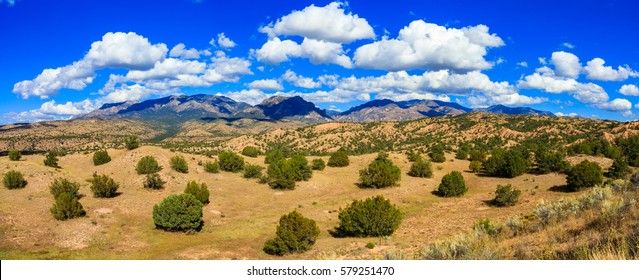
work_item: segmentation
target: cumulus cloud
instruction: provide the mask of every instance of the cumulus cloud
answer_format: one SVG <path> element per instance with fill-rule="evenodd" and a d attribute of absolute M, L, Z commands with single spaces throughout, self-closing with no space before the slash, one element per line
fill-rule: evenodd
<path fill-rule="evenodd" d="M 613 100 L 612 101 L 599 104 L 596 105 L 596 107 L 604 110 L 616 112 L 626 112 L 630 110 L 631 110 L 632 106 L 631 102 L 625 99 L 619 98 L 617 98 Z"/>
<path fill-rule="evenodd" d="M 546 67 L 541 67 L 536 73 L 526 76 L 518 82 L 518 88 L 527 89 L 536 89 L 543 90 L 549 93 L 553 93 L 557 94 L 562 93 L 570 93 L 574 98 L 583 103 L 587 103 L 592 104 L 608 102 L 609 97 L 605 90 L 599 85 L 591 83 L 579 83 L 574 79 L 556 76 L 553 71 Z"/>
<path fill-rule="evenodd" d="M 178 57 L 186 59 L 199 59 L 201 55 L 203 55 L 207 56 L 211 55 L 210 51 L 206 50 L 200 51 L 194 48 L 188 49 L 187 50 L 185 44 L 181 43 L 179 43 L 179 44 L 175 46 L 170 50 L 169 55 L 172 57 Z"/>
<path fill-rule="evenodd" d="M 313 64 L 322 64 L 333 63 L 348 68 L 352 68 L 352 63 L 349 57 L 345 55 L 345 52 L 340 44 L 336 43 L 305 38 L 301 44 L 299 44 L 291 40 L 281 40 L 278 38 L 273 38 L 265 43 L 260 49 L 254 51 L 257 60 L 269 64 L 278 64 L 289 60 L 293 58 L 300 57 L 308 58 Z"/>
<path fill-rule="evenodd" d="M 309 6 L 301 11 L 295 11 L 260 29 L 261 32 L 268 34 L 271 39 L 279 35 L 298 36 L 316 40 L 337 43 L 349 43 L 361 39 L 370 39 L 375 38 L 375 34 L 372 28 L 365 19 L 350 13 L 346 14 L 342 8 L 343 4 L 339 2 L 334 2 L 322 7 L 318 7 L 314 5 Z"/>
<path fill-rule="evenodd" d="M 528 63 L 524 61 L 520 62 L 518 62 L 517 65 L 518 66 L 525 68 L 529 67 L 528 66 Z"/>
<path fill-rule="evenodd" d="M 46 69 L 33 80 L 26 80 L 19 82 L 14 85 L 13 92 L 20 95 L 25 99 L 31 96 L 37 96 L 44 99 L 49 97 L 64 88 L 69 89 L 80 90 L 84 89 L 87 85 L 92 83 L 95 76 L 93 66 L 84 61 L 79 61 L 70 65 L 54 69 Z"/>
<path fill-rule="evenodd" d="M 309 93 L 295 93 L 294 95 L 302 96 L 306 100 L 311 102 L 322 103 L 344 103 L 351 102 L 356 100 L 365 102 L 371 100 L 370 94 L 337 88 L 329 91 L 324 91 L 322 90 Z"/>
<path fill-rule="evenodd" d="M 418 20 L 412 22 L 401 30 L 398 37 L 394 39 L 383 38 L 382 40 L 361 46 L 355 51 L 354 58 L 355 65 L 364 68 L 397 71 L 415 69 L 428 69 L 433 70 L 448 69 L 463 72 L 492 68 L 492 64 L 484 59 L 489 47 L 499 47 L 504 45 L 503 40 L 495 34 L 490 34 L 487 26 L 482 25 L 467 27 L 461 29 L 449 28 Z"/>
<path fill-rule="evenodd" d="M 623 85 L 619 90 L 620 93 L 624 95 L 631 96 L 639 96 L 639 89 L 636 85 L 630 84 L 626 85 Z"/>
<path fill-rule="evenodd" d="M 571 53 L 561 51 L 557 52 L 553 52 L 551 58 L 550 63 L 555 66 L 555 72 L 559 77 L 576 78 L 579 76 L 582 67 L 577 56 Z"/>
<path fill-rule="evenodd" d="M 279 81 L 272 79 L 264 79 L 262 80 L 255 80 L 248 84 L 248 87 L 252 89 L 263 90 L 272 90 L 276 91 L 279 90 L 283 90 L 283 87 Z"/>
<path fill-rule="evenodd" d="M 12 112 L 4 114 L 3 117 L 12 122 L 31 122 L 44 121 L 68 119 L 72 116 L 78 114 L 87 113 L 97 108 L 93 102 L 87 99 L 79 102 L 67 102 L 63 104 L 56 104 L 56 100 L 51 100 L 40 105 L 40 108 L 16 113 L 17 112 Z"/>
<path fill-rule="evenodd" d="M 207 64 L 197 61 L 182 60 L 173 58 L 168 58 L 162 61 L 156 62 L 153 68 L 145 71 L 135 70 L 130 71 L 126 74 L 125 79 L 133 81 L 139 81 L 163 79 L 167 79 L 176 77 L 181 74 L 199 74 L 203 73 Z"/>
<path fill-rule="evenodd" d="M 471 106 L 475 108 L 480 107 L 486 107 L 497 104 L 514 106 L 519 105 L 524 105 L 537 104 L 542 103 L 548 101 L 548 98 L 538 97 L 532 97 L 521 95 L 518 93 L 510 93 L 512 94 L 496 95 L 474 95 L 467 98 L 468 102 Z"/>
<path fill-rule="evenodd" d="M 560 45 L 563 47 L 569 49 L 574 49 L 575 47 L 574 45 L 568 42 L 565 42 Z"/>
<path fill-rule="evenodd" d="M 224 33 L 221 33 L 217 35 L 217 42 L 219 46 L 226 49 L 230 49 L 236 46 L 237 44 L 233 41 L 230 38 L 226 37 Z"/>
<path fill-rule="evenodd" d="M 587 79 L 606 81 L 622 81 L 628 79 L 628 77 L 639 77 L 639 72 L 634 71 L 627 66 L 621 67 L 620 65 L 616 71 L 610 66 L 604 66 L 605 62 L 602 58 L 595 58 L 590 61 L 587 64 L 584 68 L 587 74 Z"/>
<path fill-rule="evenodd" d="M 241 102 L 245 102 L 252 105 L 255 105 L 270 96 L 260 90 L 256 89 L 252 89 L 248 90 L 244 90 L 232 92 L 219 93 L 215 95 L 221 96 L 225 96 L 237 101 Z"/>
<path fill-rule="evenodd" d="M 557 112 L 556 114 L 555 112 L 555 116 L 562 117 L 578 117 L 578 114 L 573 112 L 566 114 L 565 114 L 561 112 Z"/>
<path fill-rule="evenodd" d="M 321 87 L 321 84 L 319 82 L 315 82 L 312 78 L 305 77 L 297 74 L 291 70 L 287 70 L 282 76 L 282 79 L 287 82 L 291 83 L 297 87 L 307 88 L 308 89 Z"/>

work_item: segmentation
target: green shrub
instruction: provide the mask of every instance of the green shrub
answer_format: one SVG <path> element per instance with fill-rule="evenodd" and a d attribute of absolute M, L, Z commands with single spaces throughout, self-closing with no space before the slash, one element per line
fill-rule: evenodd
<path fill-rule="evenodd" d="M 285 159 L 284 153 L 280 150 L 278 149 L 274 149 L 276 150 L 271 150 L 267 152 L 265 158 L 264 163 L 267 164 L 271 164 L 280 160 L 281 159 Z"/>
<path fill-rule="evenodd" d="M 176 155 L 170 159 L 170 164 L 171 168 L 178 172 L 183 173 L 188 173 L 188 165 L 186 161 L 183 156 Z"/>
<path fill-rule="evenodd" d="M 78 202 L 79 198 L 76 196 L 66 192 L 61 192 L 55 199 L 55 203 L 50 211 L 55 219 L 60 220 L 65 220 L 74 218 L 84 216 L 86 213 L 82 205 Z"/>
<path fill-rule="evenodd" d="M 152 156 L 144 156 L 139 160 L 137 165 L 136 168 L 137 174 L 141 175 L 144 174 L 148 174 L 155 173 L 161 171 L 162 167 L 158 164 L 157 160 Z"/>
<path fill-rule="evenodd" d="M 374 249 L 375 247 L 375 243 L 371 242 L 369 242 L 364 246 L 369 249 Z"/>
<path fill-rule="evenodd" d="M 521 192 L 519 189 L 513 188 L 511 184 L 505 185 L 498 185 L 498 186 L 495 192 L 496 195 L 492 202 L 495 205 L 501 207 L 507 206 L 511 206 L 515 205 L 518 201 Z"/>
<path fill-rule="evenodd" d="M 464 160 L 468 158 L 469 152 L 469 147 L 464 145 L 463 145 L 458 148 L 458 149 L 455 156 L 456 159 Z"/>
<path fill-rule="evenodd" d="M 281 158 L 279 161 L 271 163 L 268 168 L 267 172 L 268 178 L 268 183 L 271 188 L 278 189 L 289 189 L 291 190 L 295 188 L 295 181 L 293 177 L 293 172 L 291 167 L 287 160 Z"/>
<path fill-rule="evenodd" d="M 138 148 L 141 145 L 137 136 L 128 136 L 126 137 L 125 137 L 124 141 L 126 149 L 131 150 Z"/>
<path fill-rule="evenodd" d="M 323 159 L 313 159 L 312 162 L 311 166 L 312 170 L 317 170 L 319 171 L 324 170 L 326 164 L 325 163 Z"/>
<path fill-rule="evenodd" d="M 100 165 L 105 164 L 111 161 L 111 158 L 106 150 L 99 150 L 95 152 L 93 156 L 93 162 L 95 166 L 99 166 Z"/>
<path fill-rule="evenodd" d="M 333 233 L 336 236 L 368 237 L 370 236 L 375 237 L 391 236 L 399 226 L 402 219 L 402 214 L 398 208 L 382 196 L 376 196 L 362 201 L 358 200 L 354 200 L 346 209 L 340 209 L 339 216 L 340 223 Z"/>
<path fill-rule="evenodd" d="M 410 169 L 408 173 L 409 176 L 417 177 L 428 178 L 432 177 L 433 173 L 432 169 L 431 162 L 427 160 L 420 157 L 419 159 L 418 159 L 412 164 Z"/>
<path fill-rule="evenodd" d="M 623 153 L 627 158 L 629 165 L 635 167 L 639 167 L 639 135 L 635 135 L 625 138 L 621 138 L 617 140 L 619 147 Z M 610 157 L 613 158 L 615 157 Z"/>
<path fill-rule="evenodd" d="M 499 229 L 487 218 L 482 218 L 478 223 L 473 226 L 473 229 L 477 232 L 481 234 L 485 234 L 493 236 L 499 233 Z"/>
<path fill-rule="evenodd" d="M 20 151 L 13 149 L 8 151 L 8 156 L 11 161 L 19 161 L 21 159 L 22 155 Z"/>
<path fill-rule="evenodd" d="M 46 156 L 44 162 L 45 166 L 59 168 L 57 156 L 57 152 L 53 151 L 49 151 Z"/>
<path fill-rule="evenodd" d="M 629 169 L 628 163 L 624 158 L 620 157 L 616 158 L 615 158 L 612 165 L 609 169 L 607 175 L 608 177 L 616 179 L 622 179 L 631 172 L 630 167 Z"/>
<path fill-rule="evenodd" d="M 164 199 L 161 203 L 153 207 L 153 220 L 156 228 L 168 231 L 179 231 L 190 232 L 199 231 L 203 225 L 202 212 L 203 204 L 194 196 L 192 194 L 184 193 L 185 194 L 177 195 L 173 194 Z"/>
<path fill-rule="evenodd" d="M 376 159 L 366 168 L 360 171 L 360 179 L 359 186 L 363 188 L 383 188 L 396 185 L 401 176 L 401 170 L 389 159 L 387 154 L 380 152 Z"/>
<path fill-rule="evenodd" d="M 260 154 L 260 153 L 259 149 L 253 146 L 248 146 L 244 147 L 241 153 L 242 155 L 255 158 L 256 157 Z"/>
<path fill-rule="evenodd" d="M 513 178 L 521 175 L 525 173 L 527 169 L 527 161 L 522 155 L 520 151 L 516 150 L 512 150 L 506 151 L 498 149 L 493 152 L 493 154 L 483 165 L 487 173 L 494 176 L 509 178 Z"/>
<path fill-rule="evenodd" d="M 350 163 L 350 159 L 349 161 L 348 154 L 343 150 L 339 150 L 333 153 L 332 153 L 328 161 L 327 165 L 331 167 L 344 167 L 349 165 Z"/>
<path fill-rule="evenodd" d="M 4 174 L 3 181 L 4 187 L 8 189 L 15 189 L 24 188 L 27 184 L 27 182 L 24 178 L 21 172 L 12 170 Z"/>
<path fill-rule="evenodd" d="M 49 188 L 52 195 L 57 198 L 59 196 L 64 193 L 68 194 L 72 197 L 79 197 L 78 191 L 80 186 L 78 183 L 67 180 L 69 179 L 63 178 L 56 178 L 51 184 Z"/>
<path fill-rule="evenodd" d="M 245 178 L 257 178 L 261 177 L 264 167 L 257 165 L 250 164 L 246 164 L 244 167 L 243 176 Z"/>
<path fill-rule="evenodd" d="M 209 191 L 206 184 L 204 183 L 198 184 L 198 183 L 194 181 L 189 181 L 191 182 L 188 182 L 186 187 L 184 191 L 185 194 L 190 194 L 192 195 L 199 201 L 204 205 L 208 204 L 210 195 Z"/>
<path fill-rule="evenodd" d="M 537 173 L 542 174 L 546 174 L 554 172 L 565 172 L 570 168 L 570 164 L 564 159 L 564 155 L 559 152 L 537 151 L 536 155 Z"/>
<path fill-rule="evenodd" d="M 143 184 L 144 188 L 151 189 L 161 189 L 165 186 L 164 185 L 166 182 L 162 180 L 159 174 L 155 173 L 150 173 L 152 174 L 147 174 L 145 180 Z"/>
<path fill-rule="evenodd" d="M 596 186 L 602 184 L 603 180 L 603 176 L 601 167 L 597 163 L 584 160 L 578 164 L 573 167 L 568 174 L 567 179 L 568 188 L 573 191 L 577 191 L 582 189 Z"/>
<path fill-rule="evenodd" d="M 431 147 L 429 154 L 430 157 L 433 162 L 441 163 L 446 161 L 445 154 L 443 146 L 439 145 L 433 145 L 435 146 Z"/>
<path fill-rule="evenodd" d="M 207 161 L 204 165 L 204 170 L 209 173 L 218 173 L 219 171 L 219 164 L 217 160 L 215 161 Z"/>
<path fill-rule="evenodd" d="M 87 180 L 92 184 L 90 188 L 96 198 L 110 198 L 116 196 L 119 186 L 113 179 L 106 175 L 98 175 L 94 172 L 92 179 Z"/>
<path fill-rule="evenodd" d="M 310 165 L 309 167 L 308 161 L 303 155 L 299 154 L 294 154 L 291 158 L 287 160 L 287 164 L 290 165 L 291 170 L 292 174 L 292 179 L 295 181 L 308 181 L 312 176 L 312 170 Z"/>
<path fill-rule="evenodd" d="M 301 253 L 310 249 L 315 242 L 320 232 L 319 228 L 314 220 L 306 218 L 295 210 L 294 211 L 281 217 L 276 232 L 276 237 L 266 242 L 263 249 L 265 253 L 273 255 L 284 255 L 290 253 Z"/>
<path fill-rule="evenodd" d="M 472 160 L 469 165 L 469 169 L 474 173 L 478 173 L 482 170 L 482 166 L 483 166 L 482 162 L 478 160 Z"/>
<path fill-rule="evenodd" d="M 482 162 L 482 163 L 486 161 L 486 158 L 487 156 L 485 152 L 480 150 L 472 150 L 469 155 L 469 160 L 472 161 L 478 161 Z"/>
<path fill-rule="evenodd" d="M 243 170 L 244 166 L 244 159 L 239 155 L 233 152 L 229 151 L 223 151 L 218 155 L 219 161 L 219 166 L 221 170 L 231 172 L 239 172 Z"/>
<path fill-rule="evenodd" d="M 420 154 L 412 151 L 407 154 L 407 158 L 409 162 L 414 162 L 421 158 L 422 158 Z"/>
<path fill-rule="evenodd" d="M 467 189 L 464 179 L 461 173 L 457 171 L 453 171 L 443 177 L 437 191 L 440 196 L 447 197 L 459 197 L 466 193 Z"/>

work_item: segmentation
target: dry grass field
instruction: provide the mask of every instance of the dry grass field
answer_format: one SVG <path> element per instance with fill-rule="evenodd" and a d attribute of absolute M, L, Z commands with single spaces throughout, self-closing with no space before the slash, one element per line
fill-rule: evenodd
<path fill-rule="evenodd" d="M 304 215 L 317 221 L 321 233 L 314 247 L 306 253 L 287 255 L 283 259 L 379 259 L 386 250 L 400 250 L 406 254 L 416 253 L 427 244 L 470 230 L 479 219 L 503 220 L 516 214 L 529 212 L 542 200 L 554 200 L 580 194 L 557 191 L 553 187 L 565 184 L 565 176 L 559 174 L 537 175 L 526 174 L 513 179 L 482 177 L 467 171 L 469 162 L 464 160 L 456 160 L 452 154 L 448 154 L 446 163 L 433 163 L 434 178 L 414 178 L 407 175 L 410 165 L 404 154 L 391 153 L 390 158 L 403 172 L 399 186 L 385 189 L 361 189 L 356 185 L 359 171 L 374 159 L 375 154 L 351 156 L 351 165 L 343 168 L 330 168 L 313 172 L 313 176 L 308 182 L 298 182 L 296 190 L 286 191 L 274 190 L 254 179 L 243 179 L 240 173 L 221 172 L 216 174 L 207 173 L 196 163 L 212 159 L 204 156 L 183 154 L 189 165 L 189 174 L 174 172 L 169 166 L 169 159 L 177 153 L 162 148 L 145 146 L 134 150 L 108 150 L 113 160 L 105 165 L 93 166 L 91 154 L 71 154 L 60 158 L 61 170 L 43 166 L 43 155 L 29 155 L 16 162 L 0 156 L 0 175 L 12 169 L 22 172 L 29 184 L 24 188 L 16 190 L 0 189 L 0 259 L 272 259 L 276 257 L 265 254 L 262 249 L 264 242 L 273 237 L 280 216 L 296 209 Z M 379 194 L 388 198 L 406 214 L 400 228 L 389 238 L 334 238 L 327 232 L 338 225 L 338 211 L 355 199 L 367 198 Z M 204 225 L 200 233 L 192 234 L 166 232 L 153 228 L 152 208 L 170 194 L 181 193 L 189 180 L 205 182 L 210 190 L 210 203 L 204 207 Z M 81 202 L 88 216 L 65 221 L 55 220 L 49 211 L 54 201 L 48 187 L 54 178 L 65 177 L 80 183 Z M 160 174 L 167 183 L 163 190 L 147 190 L 142 187 L 144 176 L 135 174 L 135 166 L 138 160 L 145 155 L 154 155 L 164 168 Z M 454 170 L 462 171 L 469 190 L 463 198 L 442 198 L 433 194 L 443 175 Z M 92 197 L 87 180 L 94 173 L 111 175 L 120 185 L 120 195 L 110 199 Z M 489 205 L 497 185 L 509 183 L 523 191 L 519 202 L 515 207 L 496 208 Z M 253 158 L 244 157 L 246 161 L 264 166 L 263 157 Z M 378 245 L 373 250 L 365 247 L 369 241 Z"/>

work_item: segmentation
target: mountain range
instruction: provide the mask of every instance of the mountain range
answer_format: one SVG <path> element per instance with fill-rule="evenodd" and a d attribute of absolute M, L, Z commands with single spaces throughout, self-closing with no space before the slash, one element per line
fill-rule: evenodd
<path fill-rule="evenodd" d="M 181 95 L 176 95 L 139 102 L 128 102 L 105 104 L 98 109 L 89 113 L 73 117 L 73 119 L 108 119 L 112 118 L 180 122 L 197 119 L 205 120 L 220 119 L 250 119 L 275 121 L 288 120 L 309 123 L 321 123 L 333 121 L 353 122 L 404 121 L 430 117 L 465 114 L 474 110 L 455 103 L 433 100 L 420 100 L 394 101 L 386 99 L 375 100 L 353 107 L 345 112 L 329 111 L 322 109 L 298 96 L 289 97 L 281 96 L 270 97 L 253 106 L 243 102 L 239 102 L 225 96 L 200 94 L 191 96 Z M 554 116 L 551 112 L 537 110 L 526 107 L 508 107 L 501 105 L 496 105 L 477 110 L 497 114 L 519 115 Z"/>

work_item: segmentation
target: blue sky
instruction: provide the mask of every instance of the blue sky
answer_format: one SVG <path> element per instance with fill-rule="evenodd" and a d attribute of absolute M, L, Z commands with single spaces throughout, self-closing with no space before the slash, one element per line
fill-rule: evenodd
<path fill-rule="evenodd" d="M 299 95 L 323 108 L 344 110 L 372 99 L 388 98 L 396 100 L 435 99 L 455 102 L 474 108 L 498 104 L 533 107 L 558 114 L 621 120 L 639 119 L 639 21 L 636 16 L 639 5 L 634 1 L 402 1 L 217 1 L 206 0 L 144 1 L 82 1 L 0 0 L 0 72 L 0 124 L 69 118 L 75 114 L 88 112 L 106 103 L 143 100 L 174 94 L 220 94 L 253 104 L 271 95 Z"/>

